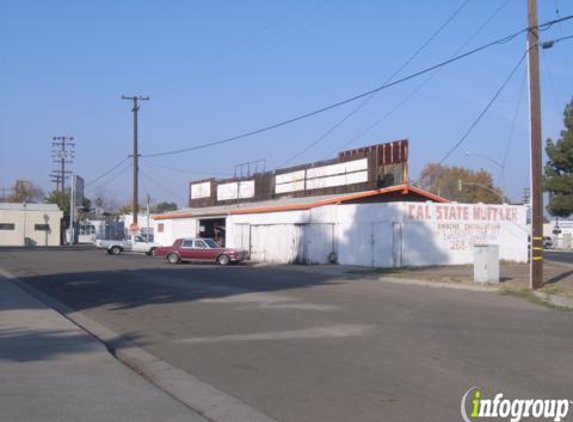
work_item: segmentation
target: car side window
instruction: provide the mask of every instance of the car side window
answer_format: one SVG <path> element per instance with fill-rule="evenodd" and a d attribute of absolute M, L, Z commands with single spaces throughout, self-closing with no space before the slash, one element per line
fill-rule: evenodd
<path fill-rule="evenodd" d="M 192 248 L 193 246 L 193 242 L 189 240 L 185 240 L 187 241 L 183 241 L 182 246 L 184 248 Z"/>
<path fill-rule="evenodd" d="M 195 241 L 195 248 L 200 249 L 205 249 L 207 247 L 205 243 L 206 242 L 200 241 L 202 240 L 199 240 Z"/>
<path fill-rule="evenodd" d="M 135 239 L 134 237 L 135 242 L 144 242 L 144 239 L 140 236 L 135 236 Z"/>

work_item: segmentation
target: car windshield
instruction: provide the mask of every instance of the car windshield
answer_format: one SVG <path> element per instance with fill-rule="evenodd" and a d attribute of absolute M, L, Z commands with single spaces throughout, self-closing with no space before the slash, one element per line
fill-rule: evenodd
<path fill-rule="evenodd" d="M 220 244 L 219 246 L 214 240 L 210 239 L 203 239 L 204 242 L 211 248 L 220 248 Z"/>

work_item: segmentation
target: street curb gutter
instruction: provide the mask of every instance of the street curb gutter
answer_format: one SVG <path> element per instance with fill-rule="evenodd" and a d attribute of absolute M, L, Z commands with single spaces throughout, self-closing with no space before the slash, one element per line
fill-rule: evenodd
<path fill-rule="evenodd" d="M 494 286 L 475 286 L 469 285 L 438 282 L 432 282 L 403 278 L 379 277 L 377 280 L 393 284 L 409 285 L 460 290 L 495 293 L 499 293 L 503 291 L 500 287 Z M 535 291 L 533 294 L 540 299 L 549 304 L 559 307 L 573 309 L 573 299 L 542 292 Z"/>
<path fill-rule="evenodd" d="M 534 291 L 534 295 L 537 297 L 553 305 L 560 307 L 573 309 L 573 299 L 541 292 Z"/>
<path fill-rule="evenodd" d="M 404 278 L 390 277 L 383 276 L 378 278 L 379 281 L 395 284 L 408 285 L 420 286 L 438 288 L 443 288 L 456 290 L 460 290 L 495 293 L 499 291 L 499 287 L 495 286 L 486 286 L 461 284 L 427 281 Z"/>
<path fill-rule="evenodd" d="M 132 343 L 130 340 L 94 321 L 88 317 L 40 291 L 26 284 L 4 269 L 0 268 L 0 275 L 7 279 L 18 287 L 55 310 L 63 316 L 104 344 L 108 351 L 117 359 L 155 385 L 196 412 L 214 422 L 279 422 L 252 407 L 235 397 L 231 396 L 184 371 L 171 365 Z"/>

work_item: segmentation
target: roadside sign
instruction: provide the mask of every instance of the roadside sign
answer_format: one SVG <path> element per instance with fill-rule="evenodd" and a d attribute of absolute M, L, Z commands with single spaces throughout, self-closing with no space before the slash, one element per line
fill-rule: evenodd
<path fill-rule="evenodd" d="M 79 207 L 83 206 L 84 198 L 84 179 L 78 175 L 74 175 L 74 201 L 75 206 Z"/>
<path fill-rule="evenodd" d="M 138 224 L 136 223 L 132 223 L 131 225 L 130 223 L 129 229 L 131 233 L 132 234 L 136 234 L 138 232 L 139 228 Z"/>

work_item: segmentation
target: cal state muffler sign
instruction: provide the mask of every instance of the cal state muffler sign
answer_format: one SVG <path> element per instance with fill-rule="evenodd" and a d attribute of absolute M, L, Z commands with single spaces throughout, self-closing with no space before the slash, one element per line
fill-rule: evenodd
<path fill-rule="evenodd" d="M 554 421 L 555 422 L 566 421 L 570 408 L 573 404 L 573 401 L 569 399 L 546 399 L 536 398 L 510 399 L 505 397 L 504 393 L 500 392 L 496 392 L 490 395 L 486 395 L 479 387 L 472 387 L 465 392 L 462 397 L 460 410 L 463 421 L 468 422 L 495 420 L 505 420 L 513 422 L 536 420 Z"/>

